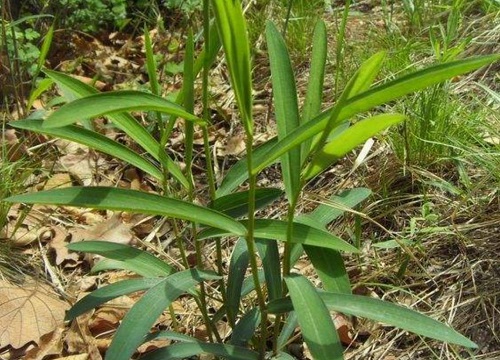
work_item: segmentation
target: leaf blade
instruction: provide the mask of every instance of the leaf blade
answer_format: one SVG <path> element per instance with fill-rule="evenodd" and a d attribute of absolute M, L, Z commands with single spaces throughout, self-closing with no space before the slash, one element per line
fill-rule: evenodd
<path fill-rule="evenodd" d="M 13 196 L 4 200 L 8 202 L 16 202 L 74 206 L 139 213 L 168 216 L 216 227 L 222 227 L 226 230 L 236 235 L 245 236 L 247 230 L 242 224 L 223 214 L 213 210 L 187 202 L 162 196 L 126 189 L 103 187 L 72 187 L 69 188 L 50 190 L 27 194 Z"/>
<path fill-rule="evenodd" d="M 339 338 L 329 312 L 313 285 L 304 277 L 296 274 L 295 274 L 293 274 L 284 278 L 289 290 L 294 309 L 304 338 L 314 359 L 322 360 L 343 359 L 343 349 Z"/>
<path fill-rule="evenodd" d="M 128 111 L 138 111 L 138 110 L 162 112 L 196 122 L 202 123 L 203 121 L 195 116 L 187 112 L 181 107 L 174 103 L 155 95 L 139 91 L 129 90 L 98 93 L 78 99 L 64 105 L 56 111 L 49 115 L 44 122 L 44 126 L 49 127 L 57 127 L 71 124 L 86 118 L 92 118 L 110 114 Z"/>

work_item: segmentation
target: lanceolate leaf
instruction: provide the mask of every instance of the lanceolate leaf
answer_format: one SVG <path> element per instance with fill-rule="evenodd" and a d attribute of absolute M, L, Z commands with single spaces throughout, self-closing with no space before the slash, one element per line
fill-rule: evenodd
<path fill-rule="evenodd" d="M 118 297 L 140 291 L 147 290 L 163 281 L 163 278 L 142 278 L 138 279 L 132 279 L 120 281 L 95 290 L 81 299 L 76 303 L 72 307 L 66 314 L 66 320 L 72 320 L 84 313 L 93 309 L 105 303 Z"/>
<path fill-rule="evenodd" d="M 304 176 L 305 179 L 309 179 L 319 174 L 346 154 L 353 149 L 381 131 L 392 125 L 400 122 L 404 120 L 405 116 L 400 114 L 381 114 L 358 122 L 347 129 L 322 148 L 318 154 L 316 154 L 313 160 L 306 170 Z"/>
<path fill-rule="evenodd" d="M 232 166 L 224 177 L 222 182 L 219 188 L 217 189 L 216 194 L 217 197 L 221 197 L 229 194 L 235 190 L 241 184 L 248 179 L 248 175 L 247 160 L 245 156 L 244 158 L 240 159 L 236 164 Z M 263 161 L 262 155 L 267 154 L 267 151 L 274 146 L 277 142 L 277 137 L 272 139 L 253 150 L 253 157 L 254 161 Z"/>
<path fill-rule="evenodd" d="M 114 113 L 130 111 L 157 111 L 184 118 L 185 119 L 202 123 L 202 120 L 187 112 L 181 106 L 155 95 L 139 91 L 127 90 L 94 94 L 71 102 L 64 105 L 59 109 L 48 116 L 44 123 L 45 127 L 58 127 L 68 125 L 79 121 L 83 119 L 96 117 Z"/>
<path fill-rule="evenodd" d="M 133 271 L 138 274 L 145 277 L 169 276 L 174 270 L 171 266 L 146 251 L 142 250 L 126 245 L 104 241 L 85 241 L 69 244 L 67 247 L 69 250 L 97 254 L 109 259 L 119 260 L 127 265 L 127 269 Z"/>
<path fill-rule="evenodd" d="M 323 288 L 328 291 L 351 294 L 351 285 L 345 269 L 344 262 L 341 255 L 337 250 L 321 248 L 310 246 L 303 246 L 318 275 L 322 282 Z"/>
<path fill-rule="evenodd" d="M 217 198 L 211 203 L 210 207 L 216 210 L 224 213 L 234 218 L 237 218 L 248 214 L 248 191 L 242 191 Z M 255 198 L 255 209 L 257 210 L 264 207 L 280 197 L 283 192 L 279 189 L 271 188 L 264 188 L 260 189 L 256 189 Z"/>
<path fill-rule="evenodd" d="M 241 237 L 235 244 L 231 257 L 228 276 L 226 294 L 227 305 L 226 303 L 227 312 L 231 326 L 234 326 L 238 312 L 240 303 L 242 286 L 249 261 L 249 256 L 245 240 Z"/>
<path fill-rule="evenodd" d="M 490 55 L 470 58 L 433 66 L 396 79 L 375 87 L 351 98 L 347 102 L 340 112 L 337 118 L 337 124 L 357 114 L 368 110 L 408 94 L 476 69 L 500 59 L 500 55 Z M 259 161 L 255 161 L 253 166 L 252 173 L 256 174 L 275 161 L 283 154 L 324 130 L 330 117 L 331 108 L 324 112 L 314 119 L 296 129 L 284 139 L 280 141 L 267 152 Z"/>
<path fill-rule="evenodd" d="M 136 349 L 143 341 L 145 335 L 149 333 L 154 323 L 161 314 L 171 303 L 198 283 L 205 280 L 215 280 L 221 278 L 215 274 L 193 269 L 189 269 L 169 276 L 148 290 L 126 315 L 118 329 L 109 348 L 106 353 L 106 360 L 115 360 L 130 359 Z"/>
<path fill-rule="evenodd" d="M 105 136 L 93 131 L 85 129 L 81 127 L 73 125 L 68 125 L 63 127 L 51 128 L 47 128 L 43 126 L 43 120 L 21 120 L 12 122 L 12 126 L 18 128 L 32 131 L 56 137 L 73 141 L 110 155 L 122 160 L 144 171 L 161 181 L 163 179 L 163 175 L 161 171 L 149 161 L 145 157 L 141 156 L 120 143 L 114 141 Z"/>
<path fill-rule="evenodd" d="M 240 2 L 239 0 L 212 0 L 213 9 L 218 29 L 220 39 L 222 43 L 229 71 L 231 81 L 243 122 L 247 134 L 253 134 L 252 115 L 252 86 L 251 73 L 250 52 L 246 24 Z"/>
<path fill-rule="evenodd" d="M 294 309 L 298 319 L 303 338 L 307 344 L 313 358 L 320 360 L 339 360 L 343 359 L 343 348 L 330 315 L 330 313 L 314 287 L 305 277 L 297 274 L 293 274 L 284 278 L 289 290 Z"/>
<path fill-rule="evenodd" d="M 245 348 L 232 345 L 216 343 L 206 343 L 198 342 L 194 343 L 190 342 L 191 343 L 178 343 L 167 347 L 161 348 L 141 357 L 142 360 L 164 360 L 185 359 L 205 353 L 228 359 L 241 360 L 255 360 L 259 359 L 259 354 L 251 350 Z"/>
<path fill-rule="evenodd" d="M 157 141 L 153 138 L 151 134 L 129 114 L 125 113 L 117 113 L 115 114 L 108 114 L 107 118 L 111 120 L 117 127 L 123 131 L 135 141 L 155 159 L 159 161 L 168 171 L 175 178 L 186 188 L 190 185 L 178 166 L 167 154 Z M 60 87 L 77 98 L 81 98 L 90 95 L 99 93 L 96 89 L 63 73 L 47 70 L 43 71 Z"/>
<path fill-rule="evenodd" d="M 356 253 L 360 251 L 353 246 L 336 236 L 326 231 L 320 230 L 310 226 L 298 223 L 294 223 L 293 228 L 293 233 L 292 242 L 301 244 L 329 248 L 344 251 Z M 287 223 L 284 221 L 268 219 L 256 219 L 254 232 L 255 238 L 259 238 L 273 240 L 286 241 Z M 214 237 L 228 236 L 233 234 L 215 228 L 211 228 L 199 232 L 198 240 Z M 246 225 L 246 220 L 240 222 Z"/>
<path fill-rule="evenodd" d="M 257 328 L 260 324 L 261 320 L 261 316 L 260 311 L 258 307 L 254 307 L 244 315 L 236 325 L 233 330 L 230 342 L 232 345 L 241 346 L 245 347 L 250 340 L 255 334 Z"/>
<path fill-rule="evenodd" d="M 225 215 L 214 210 L 179 200 L 139 191 L 106 187 L 71 187 L 73 188 L 57 189 L 9 197 L 4 201 L 37 204 L 47 204 L 71 206 L 149 214 L 173 217 L 224 229 L 234 235 L 245 236 L 246 228 L 240 223 Z"/>
<path fill-rule="evenodd" d="M 362 317 L 381 322 L 388 325 L 393 326 L 424 336 L 430 337 L 438 340 L 476 349 L 476 344 L 446 325 L 439 322 L 429 317 L 407 308 L 384 301 L 359 295 L 342 294 L 318 291 L 326 306 L 331 310 L 355 316 Z M 273 302 L 269 304 L 269 313 L 282 313 L 291 311 L 293 307 L 289 298 L 285 298 Z"/>
<path fill-rule="evenodd" d="M 269 54 L 275 113 L 279 139 L 283 139 L 290 133 L 299 126 L 299 113 L 294 74 L 285 42 L 281 35 L 272 22 L 268 21 L 266 25 L 266 36 Z M 280 159 L 285 188 L 289 201 L 295 199 L 300 186 L 300 171 L 301 167 L 300 152 L 300 148 L 295 148 L 282 155 Z"/>
<path fill-rule="evenodd" d="M 278 244 L 273 241 L 259 239 L 255 239 L 256 246 L 260 257 L 261 258 L 265 276 L 269 300 L 272 300 L 280 298 L 282 294 L 281 266 Z"/>
<path fill-rule="evenodd" d="M 325 69 L 327 54 L 327 37 L 325 24 L 321 19 L 316 24 L 313 36 L 313 43 L 311 64 L 309 74 L 308 85 L 303 107 L 302 114 L 301 123 L 307 122 L 318 115 L 321 110 L 321 101 L 322 103 L 324 88 L 323 90 Z M 311 139 L 309 139 L 302 144 L 301 153 L 301 159 L 303 163 L 309 155 Z"/>

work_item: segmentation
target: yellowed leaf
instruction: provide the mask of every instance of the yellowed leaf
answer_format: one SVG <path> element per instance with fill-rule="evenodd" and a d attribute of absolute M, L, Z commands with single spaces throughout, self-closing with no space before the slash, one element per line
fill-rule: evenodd
<path fill-rule="evenodd" d="M 9 345 L 14 348 L 19 348 L 30 342 L 38 342 L 42 336 L 49 333 L 58 327 L 63 321 L 66 311 L 69 307 L 67 303 L 59 299 L 50 288 L 37 284 L 33 286 L 24 286 L 23 288 L 10 284 L 6 281 L 0 280 L 0 348 Z"/>

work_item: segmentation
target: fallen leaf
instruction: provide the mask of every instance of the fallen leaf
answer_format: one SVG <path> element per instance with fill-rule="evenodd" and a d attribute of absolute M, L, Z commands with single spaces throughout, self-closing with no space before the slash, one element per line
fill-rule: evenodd
<path fill-rule="evenodd" d="M 25 358 L 35 360 L 43 360 L 46 356 L 57 355 L 61 353 L 63 349 L 63 345 L 62 340 L 64 330 L 64 326 L 62 324 L 49 334 L 44 335 L 40 338 L 39 345 L 32 349 L 27 352 Z"/>
<path fill-rule="evenodd" d="M 69 307 L 67 303 L 59 299 L 49 287 L 38 284 L 31 286 L 25 286 L 22 288 L 2 280 L 0 280 L 0 348 L 10 346 L 14 348 L 19 348 L 30 342 L 38 342 L 41 337 L 57 328 L 64 320 L 65 312 Z"/>
<path fill-rule="evenodd" d="M 133 234 L 129 225 L 125 224 L 121 221 L 121 217 L 119 213 L 116 213 L 105 221 L 91 227 L 84 229 L 77 229 L 71 232 L 72 234 L 71 243 L 86 240 L 99 240 L 113 242 L 123 244 L 129 244 L 133 239 Z"/>
<path fill-rule="evenodd" d="M 88 323 L 92 316 L 92 312 L 88 312 L 78 317 L 72 322 L 64 340 L 67 346 L 68 353 L 89 354 L 89 359 L 96 360 L 102 360 L 102 356 L 101 356 L 97 346 L 96 339 L 93 338 L 88 328 Z"/>
<path fill-rule="evenodd" d="M 68 262 L 74 265 L 78 262 L 79 258 L 78 253 L 73 252 L 69 252 L 66 246 L 68 245 L 67 238 L 68 240 L 69 235 L 64 229 L 56 227 L 52 228 L 53 236 L 49 243 L 49 248 L 53 250 L 55 254 L 55 261 L 56 265 L 60 265 L 64 262 Z"/>

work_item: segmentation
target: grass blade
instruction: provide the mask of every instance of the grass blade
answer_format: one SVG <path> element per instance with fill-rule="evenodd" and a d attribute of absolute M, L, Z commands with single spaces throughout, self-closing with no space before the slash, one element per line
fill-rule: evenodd
<path fill-rule="evenodd" d="M 89 147 L 125 161 L 149 174 L 160 181 L 164 178 L 162 172 L 147 159 L 131 150 L 126 146 L 112 140 L 105 136 L 93 131 L 74 125 L 68 125 L 63 127 L 51 128 L 47 128 L 43 126 L 43 120 L 32 119 L 34 120 L 22 120 L 10 123 L 13 127 L 32 131 L 43 134 L 72 141 Z"/>
<path fill-rule="evenodd" d="M 347 129 L 336 137 L 322 148 L 316 155 L 305 171 L 304 176 L 305 179 L 310 179 L 322 172 L 353 149 L 381 131 L 404 120 L 406 116 L 399 114 L 381 114 L 358 122 Z"/>
<path fill-rule="evenodd" d="M 72 320 L 88 311 L 92 310 L 105 303 L 118 297 L 140 291 L 147 290 L 160 283 L 164 279 L 160 278 L 142 278 L 140 279 L 132 279 L 120 281 L 95 290 L 81 299 L 72 306 L 68 311 L 65 318 L 67 320 Z"/>
<path fill-rule="evenodd" d="M 323 95 L 323 91 L 326 60 L 327 58 L 327 36 L 325 23 L 320 19 L 316 24 L 313 36 L 313 43 L 311 63 L 309 74 L 308 85 L 303 107 L 302 114 L 301 123 L 307 122 L 319 114 L 321 110 L 321 106 Z M 301 159 L 303 163 L 310 151 L 311 139 L 309 139 L 303 143 L 301 149 Z"/>
<path fill-rule="evenodd" d="M 290 133 L 299 126 L 299 114 L 295 80 L 290 58 L 283 38 L 272 22 L 268 21 L 266 24 L 266 37 L 269 55 L 276 121 L 278 132 L 278 139 L 283 139 Z M 295 148 L 282 155 L 280 159 L 283 179 L 285 187 L 285 191 L 289 200 L 295 199 L 300 188 L 300 182 L 301 156 L 299 148 Z"/>
<path fill-rule="evenodd" d="M 300 223 L 293 223 L 293 232 L 292 243 L 304 244 L 307 245 L 327 248 L 356 253 L 360 251 L 356 248 L 338 237 L 326 231 L 317 229 Z M 278 220 L 268 219 L 255 219 L 255 237 L 259 238 L 272 240 L 287 241 L 286 236 L 287 222 Z M 198 240 L 214 237 L 231 236 L 230 232 L 221 231 L 219 228 L 210 228 L 199 232 Z M 245 219 L 240 223 L 246 224 Z"/>
<path fill-rule="evenodd" d="M 167 276 L 174 272 L 173 268 L 165 262 L 159 259 L 146 251 L 129 246 L 121 244 L 104 241 L 91 241 L 87 240 L 82 242 L 72 243 L 67 246 L 68 250 L 97 254 L 109 259 L 117 260 L 124 263 L 127 267 L 127 270 L 130 270 L 144 277 L 152 277 Z"/>
<path fill-rule="evenodd" d="M 205 353 L 233 360 L 255 360 L 259 359 L 259 354 L 248 349 L 232 345 L 216 343 L 206 343 L 198 342 L 194 343 L 190 343 L 179 343 L 162 348 L 161 348 L 150 353 L 140 358 L 143 360 L 164 360 L 185 359 Z"/>
<path fill-rule="evenodd" d="M 329 311 L 313 285 L 304 276 L 293 274 L 284 278 L 289 290 L 294 309 L 304 338 L 314 359 L 325 360 L 343 359 L 343 348 L 334 325 Z"/>
<path fill-rule="evenodd" d="M 246 24 L 240 2 L 239 0 L 212 0 L 213 9 L 221 42 L 223 47 L 230 76 L 232 86 L 234 90 L 241 116 L 247 135 L 253 135 L 252 104 L 253 100 L 252 91 L 250 52 Z"/>
<path fill-rule="evenodd" d="M 338 123 L 350 118 L 355 115 L 411 93 L 442 82 L 449 79 L 476 69 L 500 59 L 500 55 L 489 55 L 469 58 L 437 65 L 418 71 L 396 79 L 375 87 L 351 98 L 347 102 L 340 112 L 337 118 Z M 324 112 L 309 122 L 301 126 L 275 145 L 264 155 L 253 163 L 252 173 L 257 174 L 266 167 L 273 163 L 283 154 L 324 130 L 331 115 L 332 108 Z"/>
<path fill-rule="evenodd" d="M 73 187 L 12 196 L 3 201 L 36 204 L 46 204 L 71 206 L 149 214 L 172 217 L 221 228 L 235 235 L 245 236 L 246 230 L 244 225 L 223 214 L 213 210 L 187 202 L 144 192 L 125 189 L 105 187 Z"/>
<path fill-rule="evenodd" d="M 239 309 L 241 295 L 241 291 L 245 275 L 249 262 L 249 256 L 245 240 L 241 238 L 235 243 L 230 261 L 226 293 L 226 299 L 227 303 L 226 305 L 228 317 L 232 327 L 234 326 Z"/>
<path fill-rule="evenodd" d="M 202 123 L 202 120 L 187 112 L 181 106 L 155 95 L 139 91 L 129 90 L 123 90 L 96 94 L 87 96 L 73 101 L 64 105 L 47 117 L 44 123 L 45 127 L 58 127 L 71 124 L 87 118 L 92 118 L 114 113 L 130 111 L 155 111 L 162 112 L 196 122 Z"/>
<path fill-rule="evenodd" d="M 190 269 L 169 276 L 148 290 L 136 303 L 125 316 L 114 337 L 111 344 L 106 353 L 106 360 L 114 360 L 129 359 L 133 354 L 139 345 L 143 343 L 145 334 L 148 334 L 157 319 L 166 308 L 181 295 L 202 281 L 219 279 L 220 277 L 213 273 Z"/>

